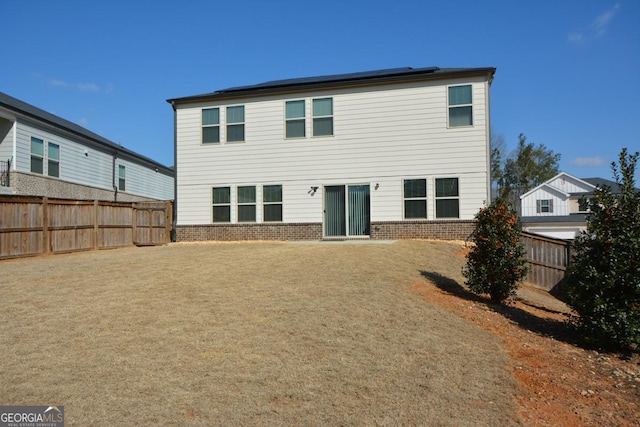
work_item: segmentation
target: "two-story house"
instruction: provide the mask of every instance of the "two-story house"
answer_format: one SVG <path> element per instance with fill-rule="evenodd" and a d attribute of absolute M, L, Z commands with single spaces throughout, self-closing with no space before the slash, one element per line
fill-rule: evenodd
<path fill-rule="evenodd" d="M 432 68 L 403 68 L 274 81 L 250 86 L 234 87 L 200 95 L 169 99 L 175 114 L 175 132 L 177 223 L 177 240 L 239 240 L 248 239 L 275 240 L 368 238 L 377 239 L 416 238 L 465 239 L 472 232 L 474 215 L 490 198 L 490 141 L 489 92 L 496 68 L 472 68 L 446 69 Z"/>
<path fill-rule="evenodd" d="M 0 92 L 0 194 L 43 196 L 54 198 L 120 201 L 172 200 L 174 196 L 174 170 L 155 161 L 125 148 L 76 124 L 22 101 Z"/>
<path fill-rule="evenodd" d="M 609 186 L 614 194 L 619 193 L 618 185 L 614 182 L 600 178 L 577 178 L 565 172 L 562 172 L 520 196 L 521 202 L 521 218 L 524 231 L 535 233 L 548 237 L 563 239 L 573 239 L 582 231 L 586 229 L 586 217 L 588 213 L 588 209 L 584 201 L 593 194 L 597 187 Z"/>

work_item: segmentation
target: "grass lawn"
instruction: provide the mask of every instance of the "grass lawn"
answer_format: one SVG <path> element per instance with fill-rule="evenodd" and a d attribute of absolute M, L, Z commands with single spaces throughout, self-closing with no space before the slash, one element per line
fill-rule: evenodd
<path fill-rule="evenodd" d="M 411 288 L 427 281 L 421 272 L 433 272 L 462 282 L 460 244 L 423 241 L 400 241 L 392 244 L 308 243 L 225 243 L 185 244 L 69 254 L 0 262 L 0 405 L 65 405 L 66 426 L 107 425 L 435 425 L 450 426 L 519 425 L 514 398 L 516 386 L 510 372 L 510 363 L 497 337 L 450 313 L 433 307 Z"/>

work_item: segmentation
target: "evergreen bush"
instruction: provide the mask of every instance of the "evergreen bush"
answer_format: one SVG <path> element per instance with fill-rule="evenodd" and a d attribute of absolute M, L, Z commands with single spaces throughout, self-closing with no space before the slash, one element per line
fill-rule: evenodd
<path fill-rule="evenodd" d="M 605 349 L 627 349 L 640 347 L 640 192 L 635 188 L 634 175 L 639 153 L 629 155 L 624 148 L 619 157 L 619 167 L 612 162 L 613 174 L 621 193 L 616 194 L 607 186 L 597 188 L 592 198 L 584 200 L 590 212 L 587 218 L 587 228 L 576 239 L 573 245 L 573 257 L 565 279 L 568 303 L 578 314 L 576 321 L 587 343 Z"/>
<path fill-rule="evenodd" d="M 467 285 L 472 292 L 479 294 L 488 294 L 493 302 L 502 303 L 508 298 L 516 293 L 517 288 L 528 272 L 528 267 L 524 258 L 525 250 L 521 240 L 521 223 L 516 213 L 504 199 L 498 198 L 488 206 L 480 210 L 476 216 L 476 226 L 471 237 L 474 245 L 467 257 L 467 262 L 463 272 Z"/>

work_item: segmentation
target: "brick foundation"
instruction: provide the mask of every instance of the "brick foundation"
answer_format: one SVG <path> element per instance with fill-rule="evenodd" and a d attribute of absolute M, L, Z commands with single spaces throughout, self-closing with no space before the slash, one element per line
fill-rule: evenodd
<path fill-rule="evenodd" d="M 278 240 L 282 241 L 299 240 L 322 240 L 322 223 L 283 223 L 281 224 L 221 224 L 199 225 L 178 225 L 176 229 L 176 241 L 228 241 L 251 240 Z M 475 220 L 455 220 L 453 221 L 419 221 L 375 222 L 371 224 L 371 239 L 382 240 L 409 239 L 466 240 L 474 229 Z"/>
<path fill-rule="evenodd" d="M 467 240 L 474 229 L 475 225 L 475 220 L 449 220 L 445 221 L 409 221 L 387 222 L 373 222 L 371 225 L 371 239 L 415 239 L 419 238 L 423 239 L 446 240 Z"/>
<path fill-rule="evenodd" d="M 177 241 L 228 241 L 251 240 L 278 240 L 282 241 L 297 240 L 320 240 L 322 237 L 322 224 L 318 223 L 285 223 L 281 224 L 222 224 L 200 225 L 189 225 L 177 226 L 176 231 Z"/>
<path fill-rule="evenodd" d="M 107 190 L 89 186 L 81 185 L 39 175 L 11 171 L 10 176 L 10 183 L 13 194 L 20 195 L 37 196 L 64 199 L 81 200 L 92 200 L 115 201 L 115 195 L 113 190 Z M 137 196 L 121 192 L 117 193 L 117 201 L 127 202 L 148 201 L 155 200 L 149 198 Z"/>

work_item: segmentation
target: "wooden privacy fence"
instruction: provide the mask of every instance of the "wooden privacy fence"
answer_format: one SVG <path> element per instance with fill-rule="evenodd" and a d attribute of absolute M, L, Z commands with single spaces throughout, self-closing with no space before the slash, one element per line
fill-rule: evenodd
<path fill-rule="evenodd" d="M 51 199 L 44 197 L 0 196 L 0 259 L 21 257 L 52 253 L 59 253 L 114 248 L 135 245 L 159 245 L 170 242 L 173 211 L 171 201 L 149 202 L 121 202 Z"/>
<path fill-rule="evenodd" d="M 540 235 L 524 232 L 521 233 L 522 239 L 526 252 L 526 258 L 530 266 L 530 270 L 525 281 L 532 285 L 549 291 L 559 284 L 563 279 L 571 258 L 571 245 L 570 241 L 545 237 Z"/>

